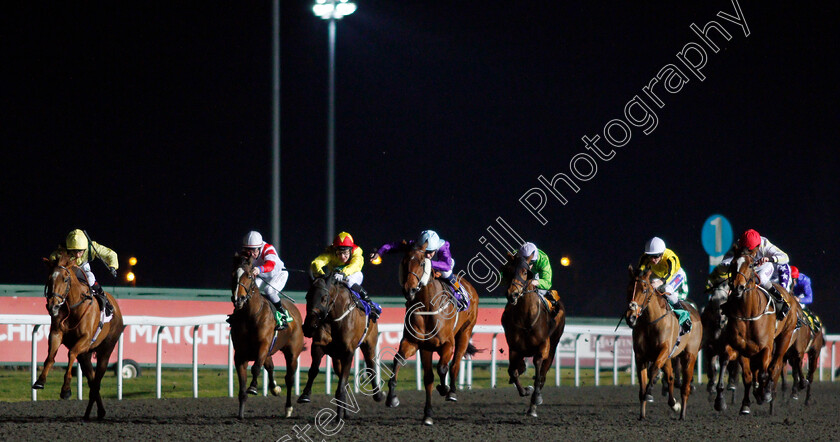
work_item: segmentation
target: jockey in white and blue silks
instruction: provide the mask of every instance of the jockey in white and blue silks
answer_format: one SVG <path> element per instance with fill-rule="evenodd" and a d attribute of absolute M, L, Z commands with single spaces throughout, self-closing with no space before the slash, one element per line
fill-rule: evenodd
<path fill-rule="evenodd" d="M 720 265 L 729 267 L 738 248 L 745 248 L 751 251 L 756 250 L 754 262 L 754 271 L 759 280 L 759 285 L 765 289 L 774 299 L 777 305 L 777 313 L 778 319 L 782 319 L 790 308 L 780 292 L 773 285 L 774 281 L 788 290 L 791 284 L 790 275 L 789 258 L 787 254 L 753 229 L 749 229 L 741 236 L 739 240 L 724 257 Z"/>

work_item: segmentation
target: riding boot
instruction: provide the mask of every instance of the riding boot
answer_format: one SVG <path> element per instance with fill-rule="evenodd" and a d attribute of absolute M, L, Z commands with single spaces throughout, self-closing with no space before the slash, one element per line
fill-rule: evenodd
<path fill-rule="evenodd" d="M 456 300 L 458 303 L 458 310 L 463 311 L 466 307 L 466 303 L 465 296 L 466 296 L 462 290 L 458 281 L 456 275 L 452 274 L 447 279 L 448 282 L 453 289 Z"/>
<path fill-rule="evenodd" d="M 279 321 L 277 321 L 277 325 L 275 326 L 275 330 L 284 330 L 287 326 L 287 313 L 285 309 L 282 305 L 282 300 L 277 302 L 271 302 L 277 310 L 278 317 Z"/>
<path fill-rule="evenodd" d="M 771 295 L 776 305 L 777 315 L 777 320 L 782 320 L 787 314 L 790 308 L 786 301 L 784 299 L 782 295 L 774 285 L 771 285 L 767 292 Z"/>
<path fill-rule="evenodd" d="M 91 287 L 91 291 L 93 296 L 97 298 L 101 308 L 104 309 L 106 316 L 111 316 L 113 313 L 113 306 L 108 302 L 107 297 L 104 292 L 99 282 L 95 282 Z"/>
<path fill-rule="evenodd" d="M 681 325 L 680 333 L 678 334 L 681 336 L 686 334 L 690 331 L 692 323 L 691 324 L 691 319 L 689 318 L 682 324 Z"/>
<path fill-rule="evenodd" d="M 375 323 L 382 312 L 374 305 L 365 289 L 359 284 L 354 284 L 351 289 L 359 294 L 362 300 L 367 303 L 370 307 L 371 313 L 371 318 Z"/>

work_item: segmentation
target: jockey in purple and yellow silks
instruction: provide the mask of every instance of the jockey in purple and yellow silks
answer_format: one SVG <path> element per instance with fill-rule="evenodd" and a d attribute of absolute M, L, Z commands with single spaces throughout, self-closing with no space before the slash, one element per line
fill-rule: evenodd
<path fill-rule="evenodd" d="M 332 244 L 320 255 L 311 262 L 310 270 L 313 277 L 324 275 L 324 266 L 330 271 L 337 270 L 336 279 L 344 281 L 349 288 L 359 294 L 362 300 L 371 305 L 371 317 L 375 322 L 381 313 L 381 309 L 377 304 L 372 302 L 367 292 L 361 285 L 364 277 L 361 271 L 364 264 L 363 250 L 355 244 L 352 236 L 346 232 L 341 232 L 335 238 Z"/>
<path fill-rule="evenodd" d="M 416 241 L 408 241 L 394 242 L 383 244 L 375 253 L 371 254 L 370 259 L 373 262 L 378 262 L 382 255 L 407 251 L 416 245 L 419 246 L 426 244 L 425 251 L 426 258 L 430 259 L 435 278 L 438 278 L 447 283 L 453 288 L 457 295 L 461 297 L 458 301 L 460 304 L 459 309 L 463 308 L 466 304 L 466 296 L 460 288 L 457 276 L 453 272 L 455 262 L 450 251 L 450 243 L 442 239 L 434 230 L 424 230 Z"/>

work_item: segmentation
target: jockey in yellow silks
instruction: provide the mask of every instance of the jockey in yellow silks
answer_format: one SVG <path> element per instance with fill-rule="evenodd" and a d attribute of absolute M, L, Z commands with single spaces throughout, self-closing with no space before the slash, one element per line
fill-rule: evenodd
<path fill-rule="evenodd" d="M 690 313 L 680 307 L 680 300 L 687 300 L 688 292 L 687 278 L 685 272 L 681 267 L 679 259 L 673 251 L 667 248 L 664 241 L 655 236 L 646 243 L 644 252 L 639 261 L 639 271 L 643 272 L 650 269 L 656 278 L 651 280 L 651 285 L 666 297 L 678 318 L 681 327 L 680 335 L 687 333 L 691 327 Z"/>
<path fill-rule="evenodd" d="M 362 300 L 374 307 L 371 311 L 371 316 L 374 321 L 379 317 L 381 310 L 378 305 L 372 302 L 362 284 L 364 277 L 361 271 L 364 264 L 363 250 L 355 244 L 351 235 L 346 232 L 341 232 L 335 238 L 332 244 L 326 248 L 324 252 L 315 258 L 311 263 L 310 270 L 313 277 L 324 275 L 324 266 L 330 271 L 336 270 L 336 280 L 344 281 L 349 288 L 359 294 Z"/>

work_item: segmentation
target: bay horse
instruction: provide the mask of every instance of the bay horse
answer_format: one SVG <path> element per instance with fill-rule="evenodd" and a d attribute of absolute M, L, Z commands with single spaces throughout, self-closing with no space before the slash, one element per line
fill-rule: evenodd
<path fill-rule="evenodd" d="M 463 278 L 459 278 L 459 284 L 470 300 L 469 308 L 463 312 L 458 312 L 457 306 L 444 283 L 434 277 L 430 258 L 425 258 L 426 243 L 415 245 L 406 251 L 400 265 L 400 280 L 406 300 L 406 314 L 404 318 L 404 329 L 398 352 L 394 359 L 386 403 L 387 407 L 395 407 L 399 405 L 396 389 L 399 369 L 407 359 L 419 351 L 424 371 L 423 379 L 426 395 L 423 421 L 425 425 L 433 425 L 431 399 L 435 377 L 432 365 L 434 352 L 439 356 L 437 371 L 441 381 L 436 390 L 449 401 L 457 402 L 457 382 L 461 359 L 468 351 L 472 354 L 477 351 L 469 342 L 477 319 L 479 298 L 475 288 Z M 446 385 L 446 374 L 449 374 L 449 386 Z"/>
<path fill-rule="evenodd" d="M 628 307 L 623 318 L 632 329 L 633 345 L 640 387 L 639 398 L 641 407 L 639 420 L 646 419 L 646 403 L 653 401 L 652 390 L 653 380 L 660 375 L 660 370 L 664 370 L 669 395 L 668 404 L 674 411 L 680 413 L 680 421 L 685 419 L 687 402 L 690 394 L 693 373 L 701 343 L 703 331 L 698 312 L 690 304 L 683 302 L 682 307 L 689 311 L 691 320 L 694 325 L 688 333 L 679 338 L 680 324 L 668 302 L 651 284 L 650 278 L 652 273 L 650 269 L 642 273 L 635 271 L 631 265 L 629 271 L 630 280 L 627 291 Z M 674 379 L 671 358 L 680 358 L 682 375 L 681 404 L 674 397 Z"/>
<path fill-rule="evenodd" d="M 814 374 L 819 365 L 819 359 L 822 349 L 825 345 L 823 329 L 812 330 L 810 326 L 801 326 L 794 331 L 789 349 L 785 354 L 784 361 L 791 365 L 792 371 L 791 399 L 797 400 L 799 391 L 805 389 L 806 393 L 805 405 L 809 405 L 811 396 L 811 386 L 813 382 Z M 807 378 L 803 373 L 803 366 L 805 355 L 807 355 L 808 365 L 808 369 Z M 784 369 L 781 374 L 783 392 L 785 388 L 784 374 Z"/>
<path fill-rule="evenodd" d="M 48 354 L 39 377 L 32 386 L 33 389 L 43 389 L 48 375 L 55 362 L 56 354 L 61 344 L 68 348 L 68 364 L 60 394 L 61 399 L 68 399 L 71 395 L 70 385 L 72 374 L 73 361 L 77 359 L 88 382 L 89 390 L 89 399 L 84 416 L 84 420 L 89 420 L 94 402 L 97 407 L 97 418 L 102 421 L 106 413 L 100 393 L 101 381 L 108 367 L 109 359 L 125 327 L 123 321 L 120 307 L 112 295 L 106 292 L 106 297 L 113 307 L 113 318 L 108 322 L 103 324 L 100 306 L 93 296 L 84 272 L 69 253 L 62 251 L 57 259 L 48 262 L 51 272 L 45 288 L 46 305 L 51 319 Z M 96 367 L 94 371 L 91 358 L 94 354 L 96 358 Z"/>
<path fill-rule="evenodd" d="M 244 410 L 248 394 L 256 395 L 260 371 L 264 366 L 268 375 L 268 387 L 273 395 L 278 396 L 281 391 L 274 378 L 274 363 L 271 356 L 279 351 L 283 353 L 285 360 L 286 372 L 285 376 L 286 392 L 285 417 L 291 417 L 293 410 L 291 398 L 295 375 L 298 365 L 298 357 L 304 347 L 302 328 L 302 317 L 295 304 L 285 299 L 281 300 L 283 306 L 293 319 L 285 329 L 275 332 L 275 320 L 269 300 L 262 296 L 255 277 L 251 272 L 253 259 L 237 255 L 234 259 L 234 267 L 231 299 L 234 309 L 230 317 L 230 335 L 234 352 L 234 364 L 237 371 L 239 383 L 239 402 L 238 419 L 244 419 Z M 247 376 L 247 367 L 249 361 L 254 361 L 252 368 L 252 380 L 246 390 Z"/>
<path fill-rule="evenodd" d="M 556 350 L 565 327 L 565 309 L 563 303 L 558 299 L 556 308 L 549 305 L 536 289 L 527 289 L 533 278 L 528 262 L 524 257 L 509 255 L 510 260 L 503 268 L 503 274 L 510 282 L 506 291 L 507 303 L 501 318 L 509 351 L 509 383 L 516 385 L 520 397 L 532 396 L 527 414 L 533 417 L 537 417 L 536 409 L 543 401 L 541 393 L 546 380 L 546 375 L 554 359 Z M 535 370 L 533 387 L 523 388 L 518 377 L 526 371 L 525 361 L 526 357 L 532 357 Z"/>
<path fill-rule="evenodd" d="M 716 389 L 717 382 L 716 377 L 724 375 L 724 370 L 719 370 L 722 353 L 726 353 L 725 358 L 730 361 L 736 361 L 737 353 L 728 345 L 728 341 L 724 333 L 728 319 L 722 307 L 728 299 L 729 293 L 728 280 L 723 280 L 713 288 L 707 304 L 701 313 L 701 321 L 703 325 L 703 336 L 701 348 L 708 356 L 705 360 L 705 365 L 708 376 L 707 391 L 710 395 L 710 400 L 717 396 Z M 735 363 L 727 365 L 728 377 L 727 390 L 732 391 L 732 403 L 734 403 L 737 378 L 740 366 Z M 726 402 L 721 402 L 715 406 L 720 411 L 726 408 Z"/>
<path fill-rule="evenodd" d="M 775 394 L 775 386 L 780 376 L 783 365 L 783 357 L 789 346 L 792 334 L 796 326 L 799 309 L 798 304 L 785 289 L 778 284 L 774 284 L 791 307 L 790 312 L 783 320 L 777 322 L 774 302 L 771 297 L 760 288 L 759 279 L 754 270 L 754 252 L 742 248 L 732 261 L 729 281 L 731 293 L 725 310 L 729 318 L 725 334 L 731 347 L 737 352 L 742 370 L 742 377 L 745 390 L 740 413 L 749 415 L 751 402 L 749 395 L 751 389 L 755 388 L 754 394 L 759 405 L 770 401 L 770 414 L 773 414 L 773 398 Z M 721 376 L 718 382 L 715 406 L 723 402 L 723 385 Z M 725 369 L 729 359 L 721 358 L 721 370 Z"/>
<path fill-rule="evenodd" d="M 313 338 L 312 352 L 312 365 L 306 387 L 298 402 L 309 402 L 312 384 L 319 371 L 320 362 L 324 354 L 331 356 L 338 382 L 333 403 L 337 404 L 337 415 L 339 419 L 345 418 L 347 409 L 343 404 L 356 405 L 355 399 L 346 402 L 349 386 L 348 381 L 352 366 L 356 348 L 360 348 L 367 367 L 365 371 L 367 377 L 375 371 L 374 353 L 376 349 L 378 337 L 378 326 L 362 308 L 357 307 L 354 296 L 345 283 L 336 279 L 336 272 L 325 272 L 325 274 L 314 279 L 306 295 L 307 312 L 303 327 L 304 336 Z M 363 391 L 377 402 L 381 401 L 383 396 L 377 381 L 368 379 L 356 379 L 357 384 L 364 385 Z"/>

